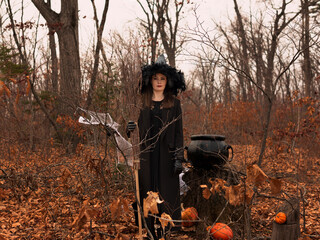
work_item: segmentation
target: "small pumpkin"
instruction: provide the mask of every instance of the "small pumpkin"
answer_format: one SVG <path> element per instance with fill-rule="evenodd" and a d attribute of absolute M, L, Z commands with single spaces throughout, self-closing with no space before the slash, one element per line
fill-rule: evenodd
<path fill-rule="evenodd" d="M 279 224 L 284 224 L 286 222 L 287 218 L 285 213 L 283 212 L 279 212 L 275 217 L 275 222 Z"/>
<path fill-rule="evenodd" d="M 210 225 L 207 229 L 208 232 L 210 229 L 210 234 L 213 239 L 220 240 L 231 240 L 233 237 L 233 232 L 231 228 L 227 225 L 223 223 L 217 223 L 211 227 Z"/>
<path fill-rule="evenodd" d="M 189 207 L 182 211 L 181 215 L 181 219 L 187 221 L 193 220 L 197 220 L 198 218 L 198 214 L 197 210 L 193 207 Z M 182 226 L 185 227 L 190 227 L 194 225 L 196 223 L 194 222 L 182 222 Z"/>

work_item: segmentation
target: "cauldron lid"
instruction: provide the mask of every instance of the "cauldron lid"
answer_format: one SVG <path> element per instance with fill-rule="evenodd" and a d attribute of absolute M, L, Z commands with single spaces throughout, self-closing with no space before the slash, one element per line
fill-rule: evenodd
<path fill-rule="evenodd" d="M 225 136 L 221 135 L 216 135 L 205 134 L 201 135 L 193 135 L 191 136 L 191 140 L 216 140 L 221 141 L 225 140 Z"/>

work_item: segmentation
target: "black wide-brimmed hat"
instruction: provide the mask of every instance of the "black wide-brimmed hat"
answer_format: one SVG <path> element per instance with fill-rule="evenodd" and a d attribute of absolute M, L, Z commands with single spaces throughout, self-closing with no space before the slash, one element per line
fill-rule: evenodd
<path fill-rule="evenodd" d="M 151 77 L 157 73 L 161 73 L 167 77 L 167 88 L 175 95 L 177 95 L 179 91 L 180 92 L 185 90 L 186 88 L 185 82 L 184 75 L 181 71 L 167 64 L 164 55 L 160 55 L 156 61 L 149 65 L 144 65 L 142 68 L 142 74 L 141 89 L 140 87 L 141 93 L 144 93 L 149 85 L 151 85 Z"/>

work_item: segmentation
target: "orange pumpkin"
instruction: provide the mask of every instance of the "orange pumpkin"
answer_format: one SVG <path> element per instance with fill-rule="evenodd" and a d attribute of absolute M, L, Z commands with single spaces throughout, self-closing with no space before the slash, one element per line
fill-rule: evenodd
<path fill-rule="evenodd" d="M 275 217 L 275 222 L 279 224 L 283 224 L 285 223 L 287 219 L 286 218 L 286 214 L 282 212 L 279 212 Z"/>
<path fill-rule="evenodd" d="M 197 210 L 193 207 L 189 207 L 182 211 L 181 215 L 181 219 L 184 220 L 188 221 L 193 220 L 197 220 L 198 218 L 198 214 Z M 185 227 L 190 227 L 194 225 L 196 223 L 194 222 L 182 222 L 182 226 Z"/>
<path fill-rule="evenodd" d="M 210 226 L 206 229 L 209 230 L 210 228 L 210 234 L 212 238 L 213 238 L 217 240 L 231 240 L 233 237 L 233 232 L 229 226 L 223 223 L 216 223 L 215 225 L 211 227 L 211 230 L 210 227 Z"/>

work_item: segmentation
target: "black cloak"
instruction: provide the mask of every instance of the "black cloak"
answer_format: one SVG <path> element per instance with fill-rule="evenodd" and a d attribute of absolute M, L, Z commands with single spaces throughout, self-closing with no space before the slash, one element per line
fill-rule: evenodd
<path fill-rule="evenodd" d="M 174 105 L 170 108 L 162 108 L 161 116 L 163 123 L 163 127 L 160 135 L 158 139 L 160 147 L 159 168 L 157 169 L 151 169 L 151 165 L 152 145 L 150 145 L 150 135 L 152 126 L 151 115 L 151 108 L 146 107 L 141 110 L 138 122 L 141 147 L 140 145 L 140 164 L 139 175 L 140 195 L 141 203 L 143 203 L 143 199 L 147 197 L 147 192 L 152 190 L 151 181 L 151 176 L 157 173 L 159 177 L 159 196 L 164 202 L 159 207 L 160 214 L 164 212 L 170 215 L 175 220 L 181 220 L 180 192 L 179 181 L 179 175 L 173 173 L 174 166 L 173 163 L 173 151 L 178 151 L 183 154 L 183 135 L 182 114 L 180 102 L 177 98 L 174 98 Z"/>

